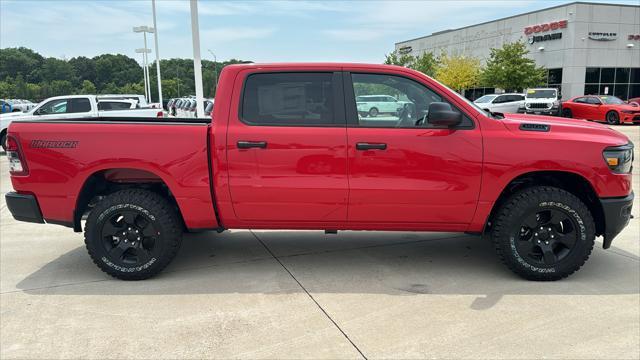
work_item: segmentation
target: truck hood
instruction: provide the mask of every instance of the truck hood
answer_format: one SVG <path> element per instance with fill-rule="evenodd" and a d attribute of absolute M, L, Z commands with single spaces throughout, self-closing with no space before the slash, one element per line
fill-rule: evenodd
<path fill-rule="evenodd" d="M 504 114 L 505 118 L 497 121 L 502 121 L 506 128 L 514 133 L 521 134 L 529 133 L 548 134 L 560 139 L 575 140 L 584 139 L 603 142 L 612 145 L 623 145 L 630 141 L 628 137 L 606 125 L 579 119 L 570 119 L 557 117 L 519 114 Z M 524 124 L 541 125 L 549 125 L 548 131 L 543 132 L 532 130 L 525 130 L 520 126 Z"/>

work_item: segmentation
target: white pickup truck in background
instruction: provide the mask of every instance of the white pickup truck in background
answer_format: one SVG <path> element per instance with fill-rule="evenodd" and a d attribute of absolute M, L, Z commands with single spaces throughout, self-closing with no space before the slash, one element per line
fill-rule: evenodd
<path fill-rule="evenodd" d="M 0 115 L 0 143 L 4 149 L 5 144 L 7 129 L 10 123 L 14 120 L 61 120 L 70 119 L 79 120 L 84 119 L 118 117 L 163 118 L 164 114 L 161 109 L 145 108 L 137 108 L 135 101 L 120 99 L 98 97 L 94 95 L 70 95 L 49 98 L 43 101 L 35 107 L 27 112 L 15 112 Z M 116 102 L 120 105 L 116 107 Z"/>

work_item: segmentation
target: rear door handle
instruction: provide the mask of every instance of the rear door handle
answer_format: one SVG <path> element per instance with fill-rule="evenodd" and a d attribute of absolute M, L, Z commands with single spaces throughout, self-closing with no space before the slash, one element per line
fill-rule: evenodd
<path fill-rule="evenodd" d="M 263 149 L 267 147 L 267 142 L 265 141 L 238 141 L 236 146 L 240 149 L 258 148 L 262 148 Z"/>
<path fill-rule="evenodd" d="M 357 143 L 356 145 L 356 149 L 359 150 L 386 150 L 388 144 L 384 143 Z"/>

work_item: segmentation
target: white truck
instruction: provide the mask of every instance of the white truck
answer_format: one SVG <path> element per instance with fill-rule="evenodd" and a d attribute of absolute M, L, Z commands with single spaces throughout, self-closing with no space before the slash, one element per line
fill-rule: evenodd
<path fill-rule="evenodd" d="M 524 106 L 517 110 L 520 113 L 543 115 L 559 116 L 561 107 L 560 104 L 560 96 L 557 88 L 533 88 L 527 90 L 525 94 Z"/>
<path fill-rule="evenodd" d="M 102 99 L 93 95 L 68 95 L 49 98 L 43 101 L 32 109 L 26 112 L 15 112 L 0 115 L 0 143 L 4 150 L 7 130 L 10 123 L 14 120 L 60 120 L 71 119 L 75 120 L 116 117 L 164 118 L 162 109 L 142 108 L 130 108 L 136 105 L 131 101 L 127 101 L 112 99 Z M 106 109 L 106 104 L 100 105 L 101 102 L 116 103 L 123 103 L 119 110 L 113 110 L 114 106 L 109 106 L 110 109 Z"/>

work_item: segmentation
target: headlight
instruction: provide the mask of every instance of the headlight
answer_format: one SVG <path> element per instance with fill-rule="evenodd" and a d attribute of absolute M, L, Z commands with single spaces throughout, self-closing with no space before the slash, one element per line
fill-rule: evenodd
<path fill-rule="evenodd" d="M 553 102 L 553 107 L 558 107 L 560 104 L 560 102 L 556 100 L 556 101 Z"/>
<path fill-rule="evenodd" d="M 634 146 L 630 141 L 628 144 L 620 146 L 606 148 L 603 152 L 603 155 L 605 162 L 608 166 L 614 173 L 625 174 L 630 173 L 632 169 L 633 156 L 634 156 L 633 150 Z"/>

